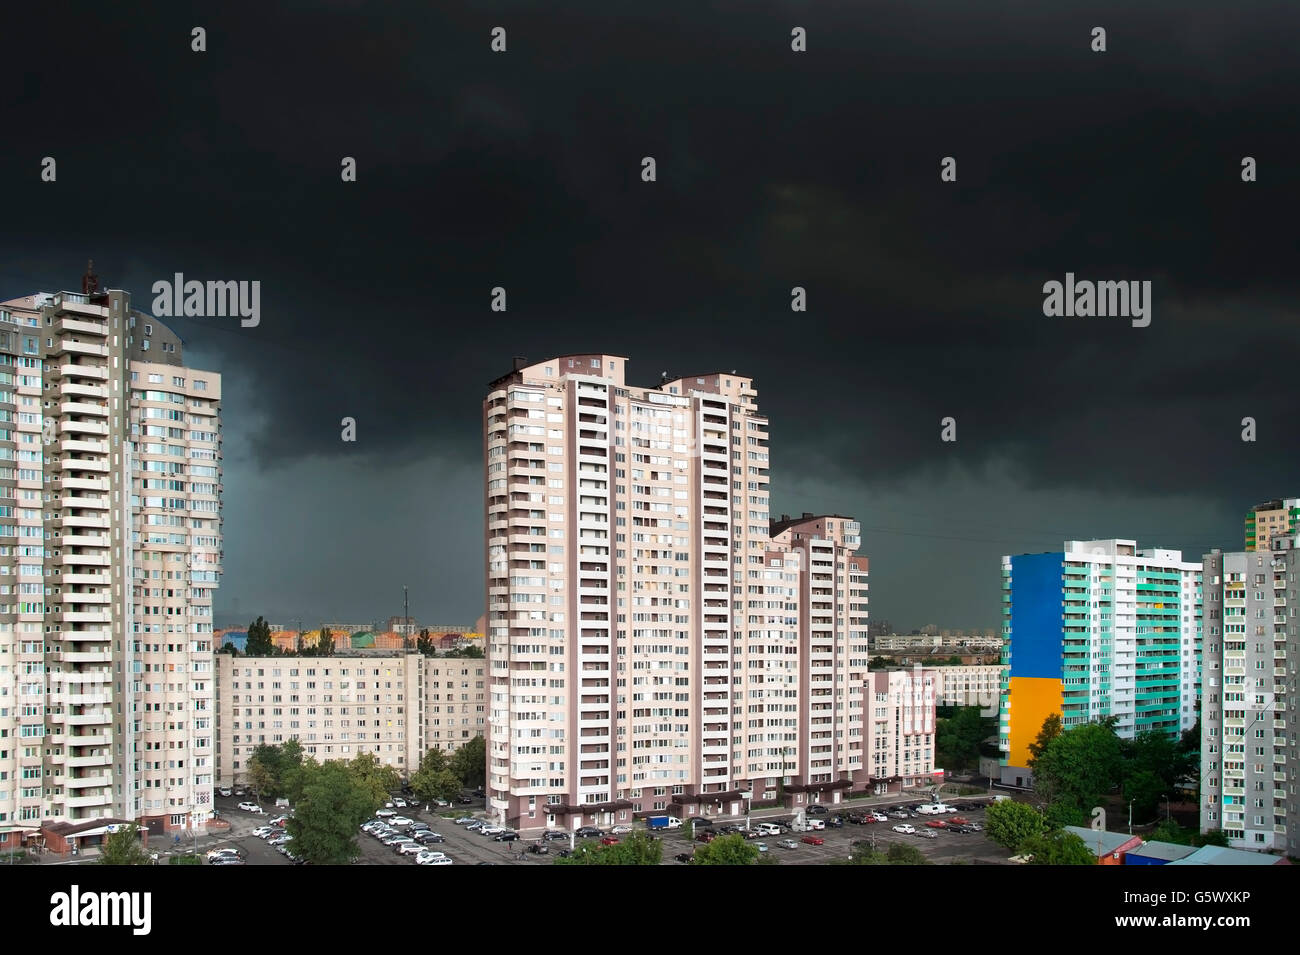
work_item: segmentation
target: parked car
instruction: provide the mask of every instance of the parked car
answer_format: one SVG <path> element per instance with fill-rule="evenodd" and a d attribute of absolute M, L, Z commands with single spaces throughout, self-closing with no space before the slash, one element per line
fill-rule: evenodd
<path fill-rule="evenodd" d="M 542 839 L 547 842 L 556 841 L 566 841 L 569 837 L 567 833 L 555 830 L 546 830 L 542 835 Z"/>
<path fill-rule="evenodd" d="M 494 837 L 506 831 L 503 827 L 492 825 L 483 825 L 477 830 L 480 835 Z"/>
<path fill-rule="evenodd" d="M 384 819 L 388 819 L 397 815 L 395 811 L 390 806 L 376 811 L 375 815 L 379 818 Z"/>
<path fill-rule="evenodd" d="M 949 831 L 961 834 L 969 834 L 974 831 L 965 825 L 955 824 L 949 824 L 947 828 Z"/>
<path fill-rule="evenodd" d="M 777 842 L 777 846 L 788 849 L 795 849 L 799 846 L 795 840 L 786 838 Z"/>
<path fill-rule="evenodd" d="M 417 831 L 427 830 L 431 828 L 430 824 L 420 821 L 414 821 L 407 828 L 409 832 L 413 833 Z"/>
<path fill-rule="evenodd" d="M 528 852 L 535 854 L 549 854 L 550 849 L 545 842 L 534 842 L 528 848 Z"/>
<path fill-rule="evenodd" d="M 679 853 L 674 857 L 677 862 L 685 864 L 689 864 L 693 858 L 693 853 Z"/>
<path fill-rule="evenodd" d="M 229 787 L 217 787 L 217 795 L 223 797 L 231 797 L 234 791 Z"/>
<path fill-rule="evenodd" d="M 276 829 L 268 825 L 264 825 L 255 828 L 252 832 L 253 835 L 264 839 L 276 833 Z"/>
<path fill-rule="evenodd" d="M 424 865 L 434 865 L 443 866 L 453 864 L 453 860 L 445 855 L 435 856 L 431 858 L 427 858 L 422 861 L 418 855 L 416 859 L 417 864 Z"/>
<path fill-rule="evenodd" d="M 489 824 L 484 821 L 475 819 L 464 827 L 466 832 L 476 832 L 481 830 L 485 826 Z"/>
<path fill-rule="evenodd" d="M 802 842 L 807 844 L 819 846 L 824 844 L 824 840 L 822 837 L 811 835 L 807 835 L 802 838 Z"/>
<path fill-rule="evenodd" d="M 223 856 L 238 856 L 242 853 L 236 848 L 232 847 L 225 847 L 221 848 L 216 848 L 211 850 L 206 853 L 206 857 L 209 862 L 216 858 Z"/>
<path fill-rule="evenodd" d="M 473 795 L 478 798 L 485 798 L 485 792 L 481 788 L 474 790 Z"/>
<path fill-rule="evenodd" d="M 454 821 L 456 825 L 465 825 L 476 821 L 475 817 L 467 815 L 463 815 L 455 819 Z"/>
<path fill-rule="evenodd" d="M 511 830 L 505 830 L 498 833 L 493 837 L 494 841 L 505 842 L 510 842 L 518 839 L 518 833 Z"/>
<path fill-rule="evenodd" d="M 695 835 L 695 840 L 706 844 L 711 842 L 718 837 L 715 833 L 707 829 Z"/>
<path fill-rule="evenodd" d="M 915 827 L 907 824 L 893 826 L 893 831 L 905 834 L 914 834 L 916 831 Z"/>
<path fill-rule="evenodd" d="M 826 825 L 831 828 L 844 828 L 844 821 L 842 817 L 838 816 L 834 816 L 826 819 Z"/>
<path fill-rule="evenodd" d="M 238 856 L 222 855 L 224 856 L 218 856 L 208 860 L 208 864 L 213 865 L 245 865 L 246 863 L 244 859 Z"/>
<path fill-rule="evenodd" d="M 712 827 L 714 824 L 712 820 L 705 817 L 696 817 L 692 819 L 694 827 Z"/>
<path fill-rule="evenodd" d="M 889 817 L 884 812 L 874 811 L 871 814 L 871 820 L 876 823 L 887 822 Z"/>
<path fill-rule="evenodd" d="M 408 804 L 404 798 L 396 797 L 392 801 L 393 807 L 396 809 L 402 809 L 407 808 Z"/>
<path fill-rule="evenodd" d="M 959 815 L 955 815 L 948 821 L 952 824 L 963 825 L 969 825 L 969 820 Z"/>
<path fill-rule="evenodd" d="M 584 826 L 576 830 L 576 835 L 580 838 L 597 838 L 601 836 L 602 832 L 599 828 L 591 826 Z"/>
<path fill-rule="evenodd" d="M 760 842 L 755 844 L 755 847 L 759 853 L 766 853 L 770 850 L 766 843 Z"/>
<path fill-rule="evenodd" d="M 895 819 L 904 819 L 911 818 L 911 814 L 904 810 L 896 810 L 888 814 L 889 816 Z"/>
<path fill-rule="evenodd" d="M 610 830 L 613 835 L 622 835 L 631 833 L 634 829 L 630 826 L 626 825 L 616 825 Z"/>
<path fill-rule="evenodd" d="M 928 820 L 924 825 L 932 829 L 946 829 L 948 824 L 941 820 Z"/>
<path fill-rule="evenodd" d="M 443 808 L 447 807 L 451 805 L 449 801 L 445 799 L 440 798 L 433 800 L 433 805 L 438 807 Z"/>
<path fill-rule="evenodd" d="M 606 846 L 610 846 L 619 844 L 620 840 L 616 837 L 612 835 L 609 835 L 604 837 L 600 840 L 602 845 Z"/>
<path fill-rule="evenodd" d="M 287 825 L 287 823 L 290 817 L 286 815 L 281 815 L 269 820 L 270 825 L 282 828 Z"/>
<path fill-rule="evenodd" d="M 254 802 L 244 801 L 239 803 L 237 808 L 243 811 L 259 814 L 265 814 L 265 810 L 261 806 Z"/>
<path fill-rule="evenodd" d="M 425 850 L 424 846 L 418 842 L 414 841 L 408 841 L 410 842 L 400 843 L 394 847 L 399 855 L 414 855 Z"/>
<path fill-rule="evenodd" d="M 408 836 L 398 834 L 394 834 L 388 836 L 381 840 L 383 845 L 392 847 L 405 842 L 415 842 Z"/>
<path fill-rule="evenodd" d="M 826 815 L 829 811 L 826 806 L 819 804 L 813 804 L 808 807 L 806 811 L 808 815 Z"/>
<path fill-rule="evenodd" d="M 923 829 L 915 831 L 915 835 L 919 837 L 930 839 L 937 839 L 938 837 L 936 832 L 930 829 Z"/>
<path fill-rule="evenodd" d="M 458 804 L 465 805 L 471 805 L 473 802 L 473 798 L 465 796 L 461 796 L 457 800 Z"/>
<path fill-rule="evenodd" d="M 443 858 L 442 859 L 448 858 L 445 854 L 441 852 L 426 849 L 417 853 L 415 860 L 418 864 L 430 864 L 431 860 Z"/>
<path fill-rule="evenodd" d="M 848 822 L 857 825 L 863 824 L 867 821 L 867 817 L 862 814 L 854 812 L 851 812 L 847 814 L 846 818 Z"/>
<path fill-rule="evenodd" d="M 389 824 L 395 827 L 400 827 L 404 828 L 410 826 L 414 820 L 404 816 L 399 815 L 389 819 Z"/>
<path fill-rule="evenodd" d="M 423 830 L 414 834 L 413 838 L 417 841 L 423 844 L 443 843 L 445 840 L 441 834 L 430 830 Z"/>
<path fill-rule="evenodd" d="M 236 797 L 242 797 L 248 794 L 245 786 L 235 786 L 232 790 L 232 795 Z"/>

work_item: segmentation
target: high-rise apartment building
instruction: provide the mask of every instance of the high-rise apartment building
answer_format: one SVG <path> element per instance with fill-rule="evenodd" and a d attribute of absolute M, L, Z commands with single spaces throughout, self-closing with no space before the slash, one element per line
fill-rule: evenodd
<path fill-rule="evenodd" d="M 1175 737 L 1196 724 L 1200 687 L 1201 627 L 1201 563 L 1184 561 L 1179 551 L 1137 548 L 1135 540 L 1067 541 L 1062 552 L 1005 556 L 1002 563 L 1003 663 L 1009 670 L 999 712 L 1004 783 L 1028 785 L 1028 748 L 1051 713 L 1059 713 L 1066 729 L 1106 717 L 1117 717 L 1116 732 L 1125 739 L 1149 730 Z"/>
<path fill-rule="evenodd" d="M 859 526 L 849 518 L 809 516 L 773 527 L 769 514 L 768 420 L 759 411 L 752 379 L 729 372 L 672 379 L 650 389 L 626 384 L 624 357 L 585 353 L 517 367 L 491 385 L 484 404 L 488 672 L 488 805 L 503 821 L 522 829 L 624 821 L 646 811 L 736 811 L 748 800 L 775 800 L 782 788 L 796 801 L 830 799 L 864 773 L 862 734 L 863 690 L 866 668 L 866 559 L 857 557 Z"/>
<path fill-rule="evenodd" d="M 220 375 L 184 367 L 180 338 L 150 316 L 132 309 L 128 292 L 102 289 L 88 273 L 81 293 L 36 294 L 0 303 L 0 687 L 0 832 L 9 841 L 52 821 L 79 825 L 98 818 L 137 819 L 157 830 L 202 826 L 212 806 L 212 596 L 221 572 L 221 514 Z"/>
<path fill-rule="evenodd" d="M 1270 552 L 1272 540 L 1276 537 L 1292 537 L 1300 532 L 1300 499 L 1277 499 L 1256 505 L 1247 514 L 1245 520 L 1245 551 L 1253 551 Z"/>
<path fill-rule="evenodd" d="M 1270 538 L 1270 549 L 1231 553 L 1214 551 L 1204 557 L 1205 603 L 1200 826 L 1203 832 L 1221 828 L 1232 847 L 1297 853 L 1296 738 L 1297 583 L 1300 579 L 1300 537 L 1274 534 Z"/>

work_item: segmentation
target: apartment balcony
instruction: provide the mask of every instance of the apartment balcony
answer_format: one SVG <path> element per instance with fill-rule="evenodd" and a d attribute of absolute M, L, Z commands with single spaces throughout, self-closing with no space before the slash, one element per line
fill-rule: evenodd
<path fill-rule="evenodd" d="M 76 341 L 69 339 L 59 339 L 55 348 L 55 354 L 61 353 L 103 357 L 108 357 L 108 349 L 105 344 Z"/>
<path fill-rule="evenodd" d="M 55 321 L 55 329 L 70 333 L 82 333 L 102 337 L 106 337 L 108 333 L 108 327 L 106 322 L 98 322 L 72 318 L 65 314 Z M 65 303 L 64 307 L 67 308 L 69 303 Z"/>
<path fill-rule="evenodd" d="M 75 401 L 63 401 L 58 406 L 59 415 L 91 415 L 99 417 L 108 417 L 109 409 L 106 404 L 97 404 L 89 402 Z M 69 386 L 65 385 L 65 389 Z"/>
<path fill-rule="evenodd" d="M 64 452 L 98 454 L 108 454 L 109 447 L 107 441 L 97 441 L 68 438 L 64 438 L 59 441 L 58 450 Z"/>
<path fill-rule="evenodd" d="M 71 705 L 103 705 L 110 704 L 113 700 L 111 693 L 72 693 L 61 696 L 61 702 Z"/>
<path fill-rule="evenodd" d="M 61 485 L 64 490 L 69 489 L 108 492 L 109 488 L 109 481 L 105 478 L 63 476 Z"/>
<path fill-rule="evenodd" d="M 113 778 L 111 773 L 103 773 L 88 776 L 74 777 L 65 777 L 63 783 L 66 789 L 80 789 L 97 788 L 110 786 Z"/>
<path fill-rule="evenodd" d="M 65 378 L 77 377 L 107 380 L 108 376 L 108 370 L 106 366 L 101 365 L 66 363 L 58 367 L 59 374 Z"/>
<path fill-rule="evenodd" d="M 101 612 L 81 611 L 67 611 L 48 615 L 47 619 L 55 622 L 78 623 L 102 623 L 107 624 L 112 622 L 112 614 L 106 611 Z M 105 637 L 96 637 L 96 639 L 109 639 Z M 70 639 L 65 633 L 63 639 Z"/>
<path fill-rule="evenodd" d="M 111 793 L 106 791 L 102 793 L 75 797 L 67 797 L 64 802 L 68 809 L 84 808 L 110 805 L 112 801 Z"/>
<path fill-rule="evenodd" d="M 88 398 L 108 399 L 108 390 L 105 386 L 65 381 L 57 385 L 53 390 L 57 397 L 65 397 L 74 399 L 83 397 Z"/>
<path fill-rule="evenodd" d="M 80 471 L 107 472 L 110 467 L 107 458 L 97 459 L 61 458 L 54 464 L 58 470 L 71 472 Z"/>
<path fill-rule="evenodd" d="M 70 725 L 111 725 L 112 721 L 112 713 L 107 711 L 102 711 L 88 714 L 70 715 L 65 716 L 64 722 Z"/>

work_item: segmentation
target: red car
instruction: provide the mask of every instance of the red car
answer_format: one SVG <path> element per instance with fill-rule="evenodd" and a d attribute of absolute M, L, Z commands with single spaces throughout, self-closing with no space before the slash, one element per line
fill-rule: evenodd
<path fill-rule="evenodd" d="M 820 837 L 811 835 L 803 836 L 801 842 L 812 845 L 820 846 L 824 844 L 824 839 Z"/>
<path fill-rule="evenodd" d="M 948 822 L 952 824 L 963 825 L 969 824 L 969 821 L 963 817 L 959 815 L 952 817 Z"/>
<path fill-rule="evenodd" d="M 601 844 L 605 846 L 610 846 L 618 844 L 620 840 L 613 836 L 606 836 L 601 839 Z"/>
<path fill-rule="evenodd" d="M 947 823 L 940 820 L 931 820 L 924 823 L 927 827 L 939 829 L 943 829 L 947 827 Z"/>

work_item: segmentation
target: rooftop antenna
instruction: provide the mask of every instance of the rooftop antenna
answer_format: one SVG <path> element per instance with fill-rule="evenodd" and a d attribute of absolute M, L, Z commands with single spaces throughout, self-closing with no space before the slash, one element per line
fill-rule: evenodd
<path fill-rule="evenodd" d="M 87 268 L 86 272 L 83 276 L 82 283 L 83 294 L 90 295 L 94 295 L 100 293 L 98 276 L 94 273 L 93 260 L 88 260 Z"/>

